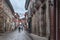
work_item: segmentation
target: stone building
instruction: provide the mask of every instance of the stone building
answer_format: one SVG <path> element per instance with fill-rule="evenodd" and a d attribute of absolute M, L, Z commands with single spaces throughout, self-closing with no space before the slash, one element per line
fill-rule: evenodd
<path fill-rule="evenodd" d="M 50 25 L 51 23 L 50 31 L 51 29 L 50 36 L 51 34 L 50 39 L 53 40 L 60 40 L 60 17 L 59 19 L 60 15 L 60 7 L 59 3 L 60 5 L 60 0 L 51 0 L 49 1 L 50 3 L 50 7 L 49 5 L 50 11 L 50 18 L 51 22 Z"/>
<path fill-rule="evenodd" d="M 46 0 L 43 1 L 39 0 L 31 0 L 29 4 L 28 9 L 29 13 L 32 18 L 32 33 L 34 33 L 38 35 L 43 36 L 45 35 L 46 37 L 47 33 L 45 32 L 48 32 L 49 35 L 49 31 L 47 28 L 51 29 L 49 27 L 49 13 L 48 4 L 48 0 L 44 1 Z M 46 15 L 47 15 L 47 16 L 46 17 Z M 43 29 L 44 29 L 44 30 L 43 31 Z M 48 31 L 47 31 L 47 30 L 48 30 Z"/>
<path fill-rule="evenodd" d="M 31 0 L 29 3 L 29 4 L 26 3 L 26 5 L 29 5 L 27 7 L 29 13 L 28 14 L 30 13 L 30 15 L 32 19 L 32 28 L 31 29 L 32 29 L 32 33 L 40 36 L 47 37 L 49 38 L 49 40 L 60 40 L 60 21 L 59 20 L 60 20 L 59 16 L 60 17 L 60 5 L 59 5 L 60 4 L 60 1 L 59 0 Z M 33 10 L 35 10 L 33 11 Z M 36 1 L 36 2 L 35 2 Z M 34 6 L 33 6 L 34 5 Z M 32 7 L 33 7 L 33 8 Z M 31 11 L 32 10 L 32 11 Z"/>
<path fill-rule="evenodd" d="M 28 12 L 25 12 L 25 14 L 26 26 L 28 29 Z"/>
<path fill-rule="evenodd" d="M 15 17 L 13 15 L 14 11 L 12 6 L 9 0 L 0 0 L 0 32 L 11 31 L 12 25 L 13 20 L 12 22 L 12 19 Z"/>
<path fill-rule="evenodd" d="M 16 27 L 20 26 L 19 25 L 19 21 L 20 17 L 18 13 L 15 12 L 14 17 L 15 15 L 15 19 L 14 20 L 16 24 Z"/>
<path fill-rule="evenodd" d="M 30 22 L 31 27 L 30 25 L 31 29 L 31 32 L 34 34 L 38 35 L 42 37 L 49 37 L 50 35 L 50 25 L 49 12 L 49 0 L 30 0 L 29 4 L 27 8 L 28 10 L 28 14 L 30 19 L 28 19 L 32 21 L 30 21 L 31 23 Z M 26 5 L 27 5 L 27 4 L 26 3 Z"/>

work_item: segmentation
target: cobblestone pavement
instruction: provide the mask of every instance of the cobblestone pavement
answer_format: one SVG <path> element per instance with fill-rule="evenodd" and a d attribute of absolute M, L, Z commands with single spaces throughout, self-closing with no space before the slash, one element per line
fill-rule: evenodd
<path fill-rule="evenodd" d="M 45 38 L 40 38 L 38 37 L 37 39 L 37 36 L 35 36 L 32 34 L 27 33 L 25 30 L 20 32 L 19 33 L 16 29 L 16 31 L 8 33 L 5 33 L 1 34 L 0 32 L 0 40 L 48 40 Z"/>
<path fill-rule="evenodd" d="M 44 37 L 42 37 L 32 34 L 29 35 L 34 39 L 32 40 L 48 40 L 48 38 Z"/>

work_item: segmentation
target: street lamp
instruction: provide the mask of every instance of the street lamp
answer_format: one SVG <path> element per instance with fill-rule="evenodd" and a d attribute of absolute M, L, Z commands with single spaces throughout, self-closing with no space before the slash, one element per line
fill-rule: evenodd
<path fill-rule="evenodd" d="M 16 16 L 16 13 L 15 14 Z"/>
<path fill-rule="evenodd" d="M 21 25 L 21 22 L 20 23 Z"/>

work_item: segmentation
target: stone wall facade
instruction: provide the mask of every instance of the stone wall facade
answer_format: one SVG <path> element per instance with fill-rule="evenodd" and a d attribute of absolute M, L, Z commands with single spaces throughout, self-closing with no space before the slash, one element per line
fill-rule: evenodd
<path fill-rule="evenodd" d="M 32 19 L 32 26 L 31 30 L 32 28 L 32 33 L 38 35 L 42 37 L 48 37 L 48 40 L 60 40 L 60 20 L 59 22 L 60 18 L 59 19 L 60 15 L 60 4 L 59 6 L 60 2 L 59 0 L 31 0 L 29 5 L 28 8 L 28 12 L 30 13 L 27 13 L 31 15 L 30 16 Z M 31 10 L 32 10 L 32 11 L 31 12 Z"/>
<path fill-rule="evenodd" d="M 28 10 L 30 14 L 31 16 L 32 14 L 31 18 L 32 16 L 32 33 L 38 35 L 42 37 L 49 37 L 50 35 L 50 25 L 49 12 L 49 5 L 48 0 L 45 0 L 42 2 L 38 0 L 37 1 L 35 0 L 31 0 L 29 5 Z M 32 10 L 32 11 L 31 12 L 31 10 Z M 34 10 L 34 11 L 33 12 L 33 10 Z"/>
<path fill-rule="evenodd" d="M 0 28 L 5 30 L 4 31 L 4 32 L 7 31 L 11 31 L 12 27 L 12 25 L 13 21 L 12 21 L 14 17 L 12 13 L 13 13 L 11 9 L 7 3 L 6 0 L 1 0 L 0 5 L 1 3 L 0 7 L 1 5 L 0 9 L 1 9 L 0 13 L 0 17 L 2 14 L 3 19 L 1 19 L 2 22 L 4 19 L 4 22 L 0 24 L 4 25 Z"/>

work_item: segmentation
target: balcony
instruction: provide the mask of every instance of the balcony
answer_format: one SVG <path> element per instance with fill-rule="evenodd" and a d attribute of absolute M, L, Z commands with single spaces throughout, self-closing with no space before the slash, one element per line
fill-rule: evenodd
<path fill-rule="evenodd" d="M 38 10 L 41 4 L 42 3 L 38 0 L 37 1 L 36 0 L 34 4 L 33 2 L 34 7 Z"/>
<path fill-rule="evenodd" d="M 46 4 L 45 4 L 40 8 L 42 8 L 41 11 L 42 9 L 41 13 L 43 16 L 46 12 Z"/>
<path fill-rule="evenodd" d="M 34 8 L 32 8 L 32 13 L 34 13 L 35 15 L 36 9 Z"/>

